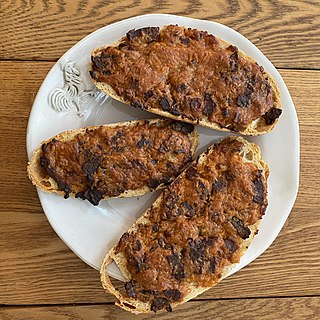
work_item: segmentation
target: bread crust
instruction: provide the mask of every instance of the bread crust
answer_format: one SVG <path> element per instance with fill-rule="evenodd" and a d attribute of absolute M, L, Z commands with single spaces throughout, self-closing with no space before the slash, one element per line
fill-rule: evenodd
<path fill-rule="evenodd" d="M 198 121 L 194 120 L 194 121 L 180 115 L 174 115 L 171 113 L 155 107 L 148 106 L 145 110 L 152 113 L 172 119 L 199 125 L 219 131 L 228 132 L 235 132 L 235 131 L 226 127 L 221 127 L 219 124 L 209 121 L 207 117 L 203 117 Z M 255 136 L 268 133 L 274 128 L 278 121 L 278 117 L 272 124 L 268 125 L 263 117 L 260 117 L 242 128 L 242 129 L 236 132 L 244 135 Z M 104 82 L 97 81 L 93 78 L 93 82 L 97 88 L 112 98 L 130 106 L 131 102 L 118 95 L 110 85 Z M 270 74 L 266 73 L 271 87 L 272 88 L 274 101 L 273 108 L 282 110 L 280 98 L 280 91 L 276 82 Z M 94 49 L 92 53 L 92 57 L 98 57 L 105 48 L 118 46 L 122 39 L 121 39 L 109 45 L 108 45 Z M 238 55 L 251 62 L 256 63 L 253 59 L 238 48 Z M 230 46 L 231 44 L 221 39 L 216 37 L 224 49 Z M 163 26 L 160 30 L 161 31 L 168 26 Z"/>
<path fill-rule="evenodd" d="M 115 262 L 127 282 L 131 280 L 131 276 L 126 267 L 126 258 L 121 252 L 117 253 L 116 250 L 117 245 L 115 245 L 107 254 L 102 263 L 100 272 L 102 285 L 106 291 L 114 295 L 117 299 L 115 304 L 125 310 L 136 314 L 143 313 L 147 313 L 151 312 L 151 307 L 150 302 L 145 302 L 123 295 L 114 287 L 109 276 L 105 270 L 110 263 Z M 261 171 L 263 176 L 267 179 L 269 172 L 267 164 L 262 160 L 260 150 L 258 146 L 245 140 L 240 137 L 230 137 L 224 139 L 233 139 L 243 143 L 244 145 L 240 153 L 243 157 L 243 161 L 254 163 L 257 168 Z M 149 215 L 152 211 L 152 208 L 158 208 L 163 200 L 161 194 L 155 201 L 150 208 L 146 210 L 136 222 L 128 229 L 127 234 L 136 231 L 139 226 L 149 223 Z M 189 300 L 210 289 L 212 287 L 197 287 L 190 284 L 190 292 L 182 301 L 176 302 L 172 302 L 170 306 L 175 307 Z M 251 232 L 249 237 L 242 241 L 239 250 L 242 257 L 251 243 L 257 231 L 261 220 L 259 220 L 254 224 L 249 227 Z M 223 269 L 222 276 L 218 282 L 227 277 L 238 264 L 237 263 L 226 265 Z M 193 163 L 205 161 L 207 157 L 212 151 L 215 145 L 214 143 L 208 150 L 200 155 L 198 160 Z M 178 179 L 182 176 L 187 169 L 177 178 Z M 191 163 L 188 167 L 192 166 Z"/>
<path fill-rule="evenodd" d="M 29 178 L 33 184 L 41 190 L 47 193 L 55 193 L 64 197 L 65 192 L 59 189 L 56 181 L 47 175 L 44 177 L 40 163 L 40 157 L 42 153 L 41 147 L 34 151 L 30 162 L 28 162 L 27 171 Z M 148 122 L 150 124 L 160 124 L 164 122 L 164 120 L 156 119 L 151 119 L 149 120 L 138 120 L 111 124 L 100 126 L 91 126 L 83 128 L 65 131 L 41 143 L 41 145 L 46 144 L 55 139 L 59 141 L 66 141 L 70 140 L 77 135 L 84 135 L 87 130 L 103 127 L 107 130 L 108 128 L 131 127 Z M 132 190 L 126 190 L 116 197 L 112 197 L 104 196 L 102 199 L 131 197 L 143 195 L 151 191 L 160 189 L 164 187 L 164 183 L 162 183 L 154 189 L 146 185 L 138 189 Z M 192 132 L 188 134 L 188 138 L 191 143 L 191 152 L 193 157 L 198 144 L 198 135 L 195 127 Z M 75 198 L 75 193 L 72 192 L 68 195 Z"/>

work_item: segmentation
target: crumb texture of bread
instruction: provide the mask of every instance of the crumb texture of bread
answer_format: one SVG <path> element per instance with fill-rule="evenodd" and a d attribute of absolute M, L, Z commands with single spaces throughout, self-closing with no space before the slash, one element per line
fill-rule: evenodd
<path fill-rule="evenodd" d="M 170 311 L 175 307 L 195 297 L 214 286 L 232 271 L 248 248 L 258 230 L 259 225 L 268 204 L 267 195 L 267 181 L 269 173 L 268 165 L 262 160 L 259 146 L 240 137 L 228 137 L 212 145 L 184 170 L 162 193 L 151 206 L 122 236 L 117 244 L 108 252 L 101 266 L 101 279 L 103 287 L 117 298 L 116 304 L 122 308 L 133 313 L 141 313 L 156 312 L 164 309 Z M 123 288 L 115 288 L 106 270 L 107 266 L 112 262 L 116 264 L 126 280 Z"/>
<path fill-rule="evenodd" d="M 204 126 L 217 130 L 238 132 L 245 135 L 259 135 L 271 131 L 277 122 L 282 112 L 280 100 L 280 92 L 274 79 L 256 62 L 235 46 L 204 31 L 173 25 L 161 27 L 148 27 L 130 31 L 122 39 L 111 45 L 95 49 L 92 54 L 92 69 L 90 73 L 94 83 L 102 91 L 115 99 L 134 107 L 141 108 L 150 112 L 173 119 Z"/>
<path fill-rule="evenodd" d="M 66 198 L 70 196 L 90 201 L 94 205 L 98 205 L 100 200 L 115 197 L 128 197 L 142 195 L 150 191 L 162 188 L 176 177 L 193 158 L 198 142 L 198 137 L 195 126 L 177 121 L 154 119 L 152 120 L 142 120 L 91 127 L 82 128 L 64 132 L 42 143 L 40 148 L 35 151 L 27 169 L 30 180 L 40 189 L 49 193 L 54 192 Z"/>

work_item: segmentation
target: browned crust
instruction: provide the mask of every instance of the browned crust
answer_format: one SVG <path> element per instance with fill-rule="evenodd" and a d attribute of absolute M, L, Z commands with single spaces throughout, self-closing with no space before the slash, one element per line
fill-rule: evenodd
<path fill-rule="evenodd" d="M 43 191 L 50 193 L 55 193 L 59 195 L 64 196 L 64 191 L 59 190 L 56 181 L 50 177 L 43 177 L 41 173 L 40 156 L 42 152 L 41 148 L 38 148 L 33 154 L 32 158 L 30 162 L 28 162 L 27 171 L 29 178 L 33 184 Z M 66 131 L 59 134 L 54 137 L 42 142 L 41 145 L 44 143 L 48 143 L 54 138 L 60 141 L 66 141 L 72 139 L 76 135 L 81 134 L 85 134 L 87 129 L 93 129 L 98 127 L 92 126 L 73 130 Z M 127 197 L 140 196 L 145 194 L 153 190 L 157 190 L 163 188 L 165 184 L 161 183 L 158 187 L 154 189 L 147 186 L 134 190 L 126 190 L 118 196 L 112 198 L 122 198 Z M 135 126 L 139 124 L 142 124 L 147 121 L 151 124 L 156 123 L 160 123 L 164 121 L 159 119 L 153 119 L 149 120 L 141 120 L 124 122 L 120 123 L 115 123 L 102 126 L 108 128 L 113 128 L 125 126 Z M 191 142 L 191 152 L 193 156 L 198 145 L 198 135 L 195 127 L 193 132 L 188 134 L 188 136 Z M 75 197 L 75 193 L 70 193 L 70 197 Z M 109 199 L 110 197 L 105 196 L 103 199 Z"/>
<path fill-rule="evenodd" d="M 227 128 L 223 128 L 219 125 L 215 123 L 209 121 L 207 117 L 205 117 L 198 122 L 186 118 L 178 115 L 174 115 L 166 111 L 156 108 L 148 107 L 146 111 L 162 116 L 175 120 L 187 122 L 193 124 L 198 124 L 202 126 L 210 128 L 218 131 L 229 132 L 235 132 Z M 275 120 L 273 124 L 269 125 L 266 124 L 264 118 L 260 117 L 249 124 L 242 130 L 237 132 L 244 135 L 255 136 L 267 133 L 271 131 L 274 128 L 278 121 L 278 119 Z M 97 88 L 109 96 L 122 103 L 130 105 L 130 101 L 123 99 L 123 97 L 119 96 L 111 86 L 103 82 L 99 82 L 93 79 L 92 80 Z M 270 84 L 274 93 L 274 103 L 273 108 L 281 109 L 282 110 L 280 98 L 280 91 L 276 83 L 276 82 L 270 74 L 266 73 L 270 81 Z M 99 56 L 102 51 L 108 47 L 113 46 L 117 46 L 121 41 L 121 39 L 109 45 L 108 45 L 94 49 L 92 53 L 92 57 Z M 238 50 L 238 54 L 249 61 L 255 62 L 252 58 L 239 49 Z M 231 44 L 227 42 L 217 37 L 216 37 L 220 42 L 225 49 Z M 163 26 L 160 30 L 161 30 L 167 26 Z"/>
<path fill-rule="evenodd" d="M 115 253 L 116 244 L 107 254 L 103 261 L 100 272 L 102 284 L 105 290 L 114 295 L 117 299 L 115 304 L 127 311 L 137 314 L 142 313 L 147 313 L 151 312 L 151 306 L 149 302 L 143 302 L 133 298 L 123 296 L 113 285 L 109 276 L 106 271 L 107 266 L 114 261 L 124 277 L 126 281 L 130 281 L 130 274 L 126 268 L 126 262 L 125 257 L 120 253 Z M 240 137 L 228 137 L 237 140 L 243 143 L 242 152 L 245 161 L 252 162 L 260 169 L 265 177 L 268 177 L 269 171 L 267 164 L 262 160 L 259 147 L 255 144 L 247 141 Z M 148 215 L 152 208 L 159 207 L 162 200 L 161 194 L 155 201 L 150 208 L 145 211 L 141 216 L 127 231 L 128 233 L 135 231 L 139 225 L 149 223 Z M 211 288 L 212 287 L 197 287 L 194 285 L 190 285 L 190 294 L 181 301 L 177 302 L 172 302 L 170 306 L 175 307 L 186 302 Z M 258 229 L 260 223 L 259 219 L 255 224 L 250 226 L 251 233 L 249 238 L 243 241 L 240 247 L 240 257 L 244 254 L 251 243 Z M 224 267 L 220 281 L 224 278 L 227 277 L 238 264 L 236 263 Z M 201 154 L 198 161 L 200 162 L 205 160 L 211 152 L 214 145 L 212 145 L 207 152 Z M 250 154 L 250 157 L 246 158 L 246 154 Z"/>

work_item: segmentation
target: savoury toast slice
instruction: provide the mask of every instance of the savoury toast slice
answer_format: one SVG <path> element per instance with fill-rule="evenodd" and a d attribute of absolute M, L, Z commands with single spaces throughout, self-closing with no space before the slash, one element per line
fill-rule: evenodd
<path fill-rule="evenodd" d="M 142 195 L 150 191 L 158 189 L 171 182 L 193 158 L 198 142 L 197 131 L 193 125 L 170 120 L 152 119 L 154 120 L 142 120 L 111 124 L 94 127 L 89 127 L 63 132 L 52 138 L 43 142 L 40 148 L 35 151 L 27 169 L 30 180 L 43 191 L 56 193 L 60 195 L 77 197 L 97 205 L 101 199 L 107 199 L 111 197 L 128 197 Z"/>
<path fill-rule="evenodd" d="M 101 266 L 101 279 L 103 287 L 117 298 L 116 305 L 132 313 L 145 313 L 165 309 L 169 311 L 174 307 L 191 299 L 214 286 L 231 272 L 247 249 L 258 230 L 258 226 L 267 206 L 267 181 L 269 170 L 266 163 L 262 160 L 259 147 L 239 137 L 228 137 L 213 145 L 185 169 L 128 230 L 106 256 Z M 106 271 L 106 267 L 114 260 L 126 281 L 123 289 L 115 289 Z"/>
<path fill-rule="evenodd" d="M 130 31 L 122 39 L 111 45 L 95 49 L 92 53 L 91 76 L 96 86 L 102 91 L 117 100 L 162 116 L 211 128 L 216 130 L 238 132 L 245 135 L 257 135 L 266 133 L 272 130 L 282 112 L 280 100 L 280 92 L 274 79 L 263 70 L 265 69 L 236 47 L 206 32 L 175 25 L 160 27 L 148 27 Z"/>

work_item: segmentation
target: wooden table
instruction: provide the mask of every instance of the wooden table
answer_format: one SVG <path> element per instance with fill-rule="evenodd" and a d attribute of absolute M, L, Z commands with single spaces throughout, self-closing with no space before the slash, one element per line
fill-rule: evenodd
<path fill-rule="evenodd" d="M 0 176 L 0 319 L 148 319 L 154 315 L 137 316 L 131 315 L 114 306 L 112 296 L 104 293 L 99 280 L 99 274 L 74 255 L 58 237 L 48 223 L 39 202 L 36 191 L 27 178 L 26 171 L 27 162 L 25 140 L 28 117 L 35 95 L 47 73 L 61 55 L 84 36 L 105 25 L 131 16 L 148 13 L 171 13 L 220 22 L 237 30 L 258 46 L 275 65 L 283 77 L 293 98 L 298 113 L 301 137 L 301 173 L 299 194 L 290 216 L 280 234 L 268 250 L 250 265 L 192 301 L 176 309 L 173 314 L 163 313 L 154 317 L 160 319 L 305 319 L 320 319 L 320 185 L 319 181 L 320 161 L 320 1 L 278 1 L 246 0 L 194 1 L 190 0 L 168 1 L 155 0 L 121 1 L 95 0 L 79 1 L 39 0 L 27 1 L 0 0 L 0 33 L 1 37 L 0 56 L 0 155 L 1 159 Z"/>

